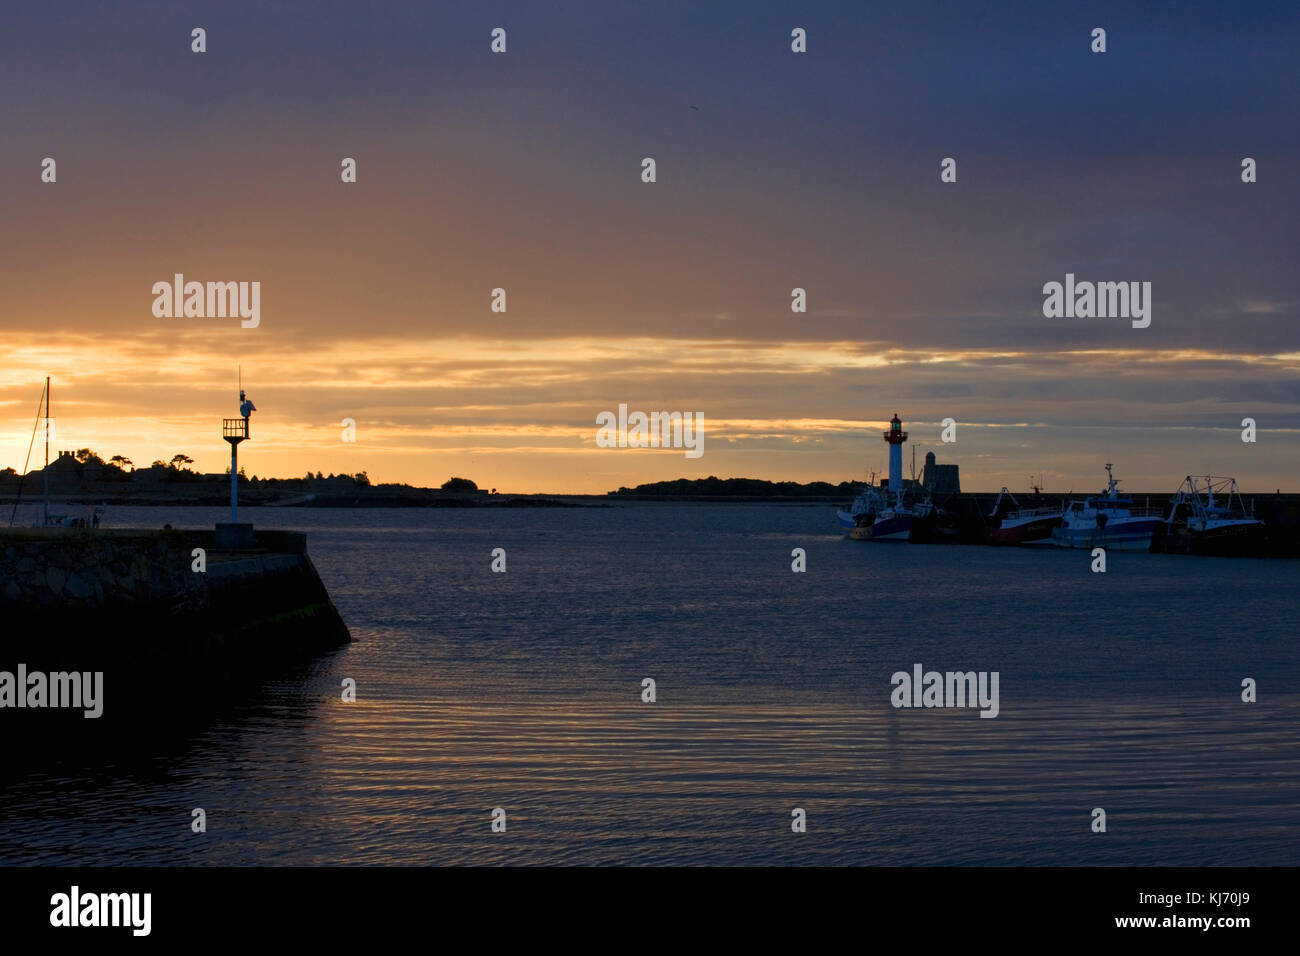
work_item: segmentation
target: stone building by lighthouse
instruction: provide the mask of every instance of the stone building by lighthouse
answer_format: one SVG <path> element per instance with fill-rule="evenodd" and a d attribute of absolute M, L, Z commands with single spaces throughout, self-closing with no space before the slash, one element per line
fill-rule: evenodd
<path fill-rule="evenodd" d="M 926 453 L 924 467 L 922 475 L 922 486 L 933 495 L 940 496 L 960 494 L 959 467 L 955 464 L 937 464 L 935 455 L 933 451 Z"/>
<path fill-rule="evenodd" d="M 889 445 L 889 478 L 888 491 L 892 494 L 899 494 L 903 489 L 902 466 L 902 446 L 908 439 L 908 433 L 902 430 L 902 423 L 896 412 L 890 422 L 890 430 L 884 433 L 883 438 Z"/>

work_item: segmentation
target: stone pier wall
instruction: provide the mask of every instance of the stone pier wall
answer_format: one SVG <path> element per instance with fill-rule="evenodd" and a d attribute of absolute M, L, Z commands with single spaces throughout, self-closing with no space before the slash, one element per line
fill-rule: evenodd
<path fill-rule="evenodd" d="M 215 551 L 212 531 L 162 530 L 0 529 L 0 666 L 17 660 L 68 660 L 83 668 L 89 662 L 150 672 L 174 667 L 258 670 L 259 664 L 347 644 L 351 637 L 308 556 L 305 535 L 291 532 L 256 532 L 254 549 L 238 552 Z M 206 550 L 206 572 L 193 571 L 195 547 Z"/>
<path fill-rule="evenodd" d="M 7 613 L 41 609 L 88 610 L 161 603 L 179 610 L 203 607 L 207 586 L 203 576 L 191 571 L 190 542 L 186 532 L 135 532 L 65 529 L 0 530 L 0 609 Z"/>

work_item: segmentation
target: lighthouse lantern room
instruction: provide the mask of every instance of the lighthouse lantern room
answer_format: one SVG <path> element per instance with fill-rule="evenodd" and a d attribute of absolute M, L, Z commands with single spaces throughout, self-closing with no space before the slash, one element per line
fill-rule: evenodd
<path fill-rule="evenodd" d="M 884 433 L 883 438 L 889 445 L 889 482 L 888 489 L 890 493 L 896 494 L 902 491 L 902 446 L 908 439 L 908 433 L 902 430 L 902 422 L 896 412 L 890 422 L 890 430 Z"/>

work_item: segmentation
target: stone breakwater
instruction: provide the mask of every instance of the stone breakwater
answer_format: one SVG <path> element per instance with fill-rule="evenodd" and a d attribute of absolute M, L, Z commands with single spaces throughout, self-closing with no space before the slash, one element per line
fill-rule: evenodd
<path fill-rule="evenodd" d="M 187 530 L 0 529 L 0 670 L 23 664 L 29 669 L 105 671 L 105 715 L 131 710 L 156 714 L 159 700 L 185 704 L 209 691 L 256 684 L 282 667 L 350 642 L 350 635 L 307 553 L 305 534 L 258 530 L 251 549 L 227 552 L 216 548 L 214 532 Z M 203 549 L 203 570 L 196 570 L 195 549 Z"/>
<path fill-rule="evenodd" d="M 204 605 L 207 583 L 202 574 L 191 571 L 190 532 L 83 531 L 56 529 L 50 530 L 0 530 L 0 605 L 6 613 L 24 614 L 39 609 L 81 610 L 127 608 L 136 605 L 162 605 L 178 611 L 197 610 Z"/>

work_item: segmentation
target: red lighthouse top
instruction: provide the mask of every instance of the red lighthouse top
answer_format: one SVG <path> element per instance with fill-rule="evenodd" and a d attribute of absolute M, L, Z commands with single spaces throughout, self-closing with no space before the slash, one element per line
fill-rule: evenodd
<path fill-rule="evenodd" d="M 890 423 L 890 430 L 883 434 L 884 440 L 891 445 L 900 445 L 908 440 L 908 433 L 901 430 L 902 423 L 896 412 Z"/>

